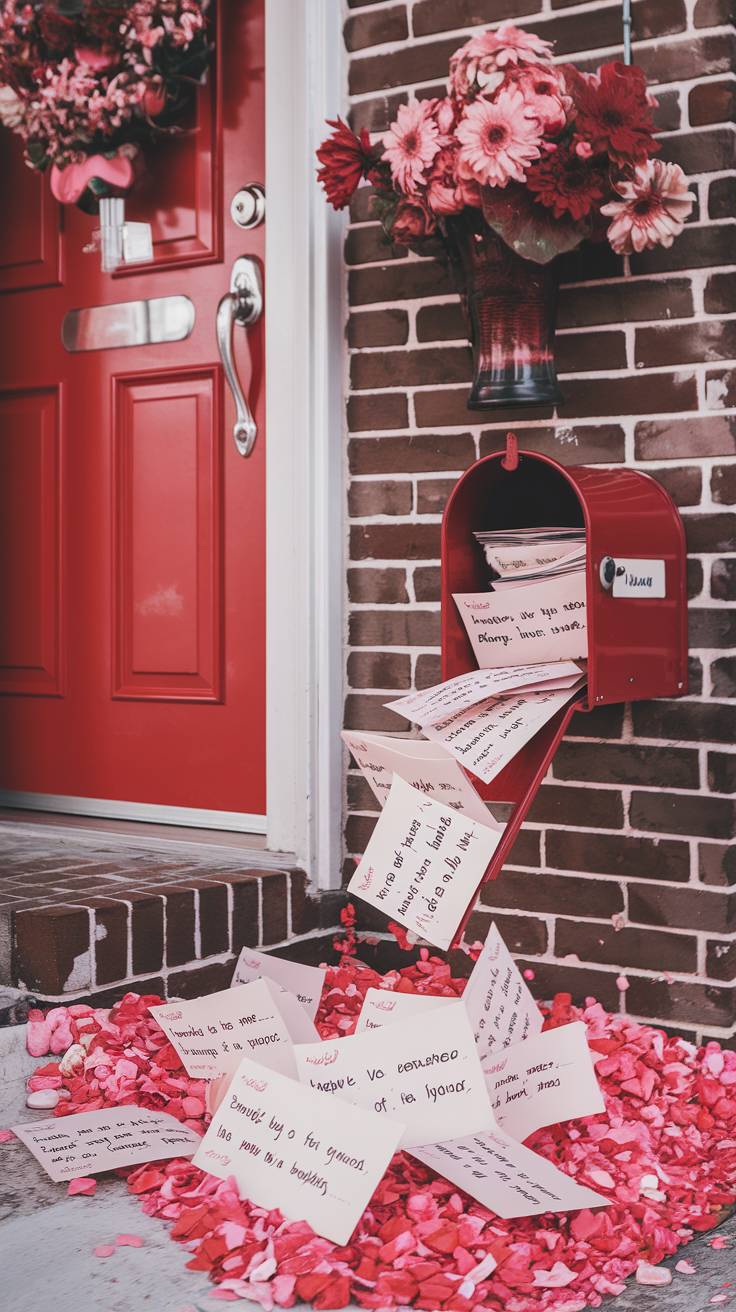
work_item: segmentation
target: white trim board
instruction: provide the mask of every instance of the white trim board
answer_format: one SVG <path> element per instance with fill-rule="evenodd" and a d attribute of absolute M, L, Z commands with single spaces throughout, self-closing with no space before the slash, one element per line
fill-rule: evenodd
<path fill-rule="evenodd" d="M 260 815 L 123 801 L 39 793 L 0 789 L 0 807 L 102 818 L 134 821 L 254 834 L 265 834 L 267 830 L 266 817 Z"/>
<path fill-rule="evenodd" d="M 315 181 L 315 149 L 324 134 L 324 118 L 333 116 L 344 100 L 341 12 L 333 0 L 266 0 L 266 190 L 267 194 L 266 285 L 267 533 L 267 756 L 268 848 L 291 852 L 322 889 L 340 886 L 342 849 L 342 725 L 345 561 L 343 506 L 344 482 L 343 404 L 344 342 L 343 220 L 330 209 Z"/>

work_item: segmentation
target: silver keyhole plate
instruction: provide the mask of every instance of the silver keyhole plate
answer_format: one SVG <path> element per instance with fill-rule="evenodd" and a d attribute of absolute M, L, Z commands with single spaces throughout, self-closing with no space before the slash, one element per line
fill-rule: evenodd
<path fill-rule="evenodd" d="M 242 229 L 252 229 L 263 223 L 265 216 L 265 191 L 262 185 L 258 183 L 251 183 L 240 189 L 234 196 L 231 202 L 230 212 L 233 222 Z"/>

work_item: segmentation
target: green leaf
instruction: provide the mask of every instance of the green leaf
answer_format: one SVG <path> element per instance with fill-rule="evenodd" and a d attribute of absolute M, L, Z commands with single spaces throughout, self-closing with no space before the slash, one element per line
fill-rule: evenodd
<path fill-rule="evenodd" d="M 524 258 L 540 264 L 547 264 L 557 256 L 577 247 L 589 234 L 589 224 L 568 219 L 556 219 L 549 210 L 535 201 L 528 190 L 522 184 L 510 184 L 505 188 L 482 188 L 482 207 L 485 220 L 511 249 Z"/>

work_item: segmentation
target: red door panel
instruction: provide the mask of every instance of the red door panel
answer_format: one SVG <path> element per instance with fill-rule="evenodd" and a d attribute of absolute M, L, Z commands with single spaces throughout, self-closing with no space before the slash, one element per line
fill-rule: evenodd
<path fill-rule="evenodd" d="M 0 217 L 0 435 L 0 787 L 7 790 L 264 815 L 265 811 L 265 450 L 263 323 L 235 332 L 235 353 L 260 432 L 252 456 L 243 460 L 232 441 L 233 406 L 225 387 L 215 339 L 215 315 L 235 258 L 246 254 L 263 262 L 265 227 L 243 232 L 230 220 L 230 198 L 247 182 L 264 182 L 263 0 L 221 0 L 218 10 L 217 57 L 207 85 L 201 89 L 191 129 L 151 151 L 143 183 L 127 200 L 128 217 L 153 223 L 153 264 L 102 275 L 98 256 L 83 253 L 97 220 L 49 201 L 48 183 L 24 168 L 14 138 L 0 131 L 0 155 L 9 161 L 11 204 Z M 183 342 L 67 353 L 61 342 L 61 323 L 69 309 L 169 296 L 189 296 L 196 314 L 192 334 Z"/>

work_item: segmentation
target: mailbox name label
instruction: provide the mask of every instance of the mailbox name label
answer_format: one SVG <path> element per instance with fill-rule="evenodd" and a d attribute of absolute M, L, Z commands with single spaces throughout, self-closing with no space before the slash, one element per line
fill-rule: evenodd
<path fill-rule="evenodd" d="M 637 597 L 662 598 L 666 597 L 665 572 L 665 561 L 655 559 L 617 559 L 612 591 L 614 597 L 633 598 Z"/>

